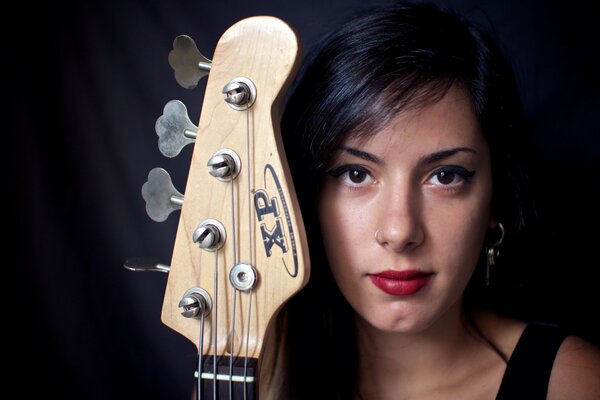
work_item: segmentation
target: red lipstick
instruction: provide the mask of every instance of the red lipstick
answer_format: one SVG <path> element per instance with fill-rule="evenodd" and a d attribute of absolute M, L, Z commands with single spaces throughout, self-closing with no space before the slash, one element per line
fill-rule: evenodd
<path fill-rule="evenodd" d="M 421 290 L 431 279 L 433 274 L 415 270 L 398 271 L 394 270 L 388 270 L 374 274 L 370 274 L 369 277 L 375 286 L 376 286 L 385 293 L 395 296 L 406 296 L 414 294 Z"/>

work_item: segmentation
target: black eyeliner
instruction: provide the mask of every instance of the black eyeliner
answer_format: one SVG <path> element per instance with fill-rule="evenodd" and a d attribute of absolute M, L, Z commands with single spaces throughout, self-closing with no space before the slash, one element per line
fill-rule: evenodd
<path fill-rule="evenodd" d="M 338 178 L 339 177 L 345 173 L 354 170 L 359 171 L 367 174 L 370 172 L 369 171 L 363 167 L 359 165 L 351 164 L 346 164 L 335 168 L 327 170 L 326 173 L 331 176 Z"/>
<path fill-rule="evenodd" d="M 453 173 L 459 176 L 466 181 L 468 181 L 475 175 L 476 171 L 474 170 L 469 171 L 463 167 L 451 165 L 447 166 L 444 166 L 437 169 L 431 174 L 432 176 L 440 173 L 441 172 L 448 172 Z"/>

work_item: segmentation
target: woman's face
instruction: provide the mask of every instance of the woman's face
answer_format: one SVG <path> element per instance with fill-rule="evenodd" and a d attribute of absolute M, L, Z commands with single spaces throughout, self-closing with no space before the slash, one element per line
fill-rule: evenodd
<path fill-rule="evenodd" d="M 456 310 L 479 257 L 487 229 L 495 225 L 490 216 L 492 182 L 489 150 L 472 109 L 470 99 L 464 90 L 455 86 L 438 103 L 402 113 L 369 139 L 346 138 L 332 155 L 319 199 L 319 217 L 327 255 L 333 275 L 342 293 L 360 317 L 375 328 L 388 332 L 416 333 L 428 328 L 452 308 Z"/>

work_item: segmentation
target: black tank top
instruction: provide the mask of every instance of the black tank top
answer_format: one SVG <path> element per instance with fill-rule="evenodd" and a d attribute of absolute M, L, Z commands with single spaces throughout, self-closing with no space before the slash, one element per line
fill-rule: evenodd
<path fill-rule="evenodd" d="M 496 400 L 516 400 L 520 399 L 535 400 L 546 400 L 549 380 L 556 354 L 567 333 L 555 325 L 536 322 L 527 324 L 508 362 Z"/>

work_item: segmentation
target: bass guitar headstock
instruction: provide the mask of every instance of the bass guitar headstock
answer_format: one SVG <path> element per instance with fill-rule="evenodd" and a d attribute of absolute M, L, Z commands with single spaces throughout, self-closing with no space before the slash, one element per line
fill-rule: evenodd
<path fill-rule="evenodd" d="M 209 75 L 198 127 L 191 122 L 184 104 L 174 99 L 165 106 L 163 115 L 156 121 L 159 149 L 166 157 L 175 157 L 188 143 L 194 146 L 184 195 L 173 187 L 168 173 L 160 168 L 152 169 L 142 190 L 148 214 L 156 221 L 165 221 L 171 212 L 180 210 L 179 222 L 170 266 L 130 259 L 126 264 L 129 269 L 169 271 L 161 316 L 164 323 L 196 344 L 199 353 L 198 380 L 198 396 L 234 391 L 230 398 L 254 398 L 257 377 L 256 366 L 262 354 L 265 336 L 274 317 L 287 300 L 305 285 L 309 277 L 309 260 L 304 228 L 280 134 L 278 106 L 298 67 L 301 56 L 300 42 L 294 31 L 285 22 L 273 17 L 262 16 L 244 19 L 230 27 L 220 38 L 211 61 L 200 54 L 191 38 L 182 35 L 176 39 L 168 61 L 174 69 L 177 82 L 184 87 L 193 88 L 203 76 Z"/>

